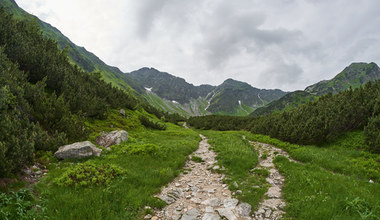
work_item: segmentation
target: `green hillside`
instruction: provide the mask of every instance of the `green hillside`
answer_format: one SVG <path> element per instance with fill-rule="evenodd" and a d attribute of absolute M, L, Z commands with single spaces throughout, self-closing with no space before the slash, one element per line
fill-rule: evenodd
<path fill-rule="evenodd" d="M 43 35 L 51 39 L 55 40 L 58 44 L 60 49 L 66 49 L 71 61 L 87 72 L 92 72 L 97 71 L 102 74 L 103 78 L 106 82 L 110 82 L 114 85 L 127 91 L 133 93 L 133 90 L 130 85 L 134 83 L 123 73 L 116 67 L 113 67 L 106 64 L 95 55 L 87 50 L 83 47 L 78 46 L 72 42 L 57 29 L 49 24 L 30 14 L 20 8 L 14 0 L 0 0 L 0 8 L 3 7 L 9 13 L 14 14 L 16 19 L 23 20 L 33 20 L 38 23 L 41 28 Z"/>
<path fill-rule="evenodd" d="M 330 93 L 335 94 L 339 92 L 347 90 L 350 88 L 358 88 L 363 85 L 370 81 L 374 81 L 380 78 L 380 68 L 374 63 L 353 63 L 347 67 L 340 73 L 330 80 L 325 80 L 312 85 L 307 87 L 304 91 L 296 91 L 288 94 L 279 99 L 274 101 L 263 107 L 256 109 L 251 115 L 255 116 L 269 114 L 275 112 L 282 112 L 301 105 L 314 100 L 323 95 Z"/>

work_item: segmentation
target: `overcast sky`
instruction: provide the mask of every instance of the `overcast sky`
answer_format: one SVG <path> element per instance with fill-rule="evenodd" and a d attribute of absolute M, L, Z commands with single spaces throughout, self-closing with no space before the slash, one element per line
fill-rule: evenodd
<path fill-rule="evenodd" d="M 380 64 L 380 0 L 215 0 L 38 0 L 15 0 L 23 9 L 58 28 L 76 44 L 94 53 L 108 64 L 118 67 L 125 73 L 144 67 L 152 67 L 186 79 L 189 83 L 218 85 L 228 78 L 244 81 L 257 88 L 279 88 L 287 91 L 300 89 L 324 79 L 332 78 L 352 62 L 375 62 Z"/>

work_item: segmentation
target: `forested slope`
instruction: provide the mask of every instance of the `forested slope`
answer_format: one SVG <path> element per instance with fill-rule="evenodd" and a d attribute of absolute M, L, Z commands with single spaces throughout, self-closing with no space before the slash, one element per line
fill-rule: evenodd
<path fill-rule="evenodd" d="M 60 50 L 56 42 L 43 36 L 39 27 L 35 22 L 27 20 L 16 20 L 2 8 L 0 14 L 0 138 L 0 175 L 5 176 L 16 171 L 24 164 L 32 163 L 35 150 L 56 150 L 60 145 L 70 142 L 87 139 L 88 133 L 84 124 L 85 120 L 92 118 L 102 119 L 106 117 L 109 110 L 117 108 L 134 109 L 144 109 L 149 112 L 154 113 L 160 118 L 164 115 L 152 107 L 142 102 L 133 95 L 115 87 L 101 79 L 100 73 L 96 72 L 90 74 L 71 64 L 66 52 Z"/>
<path fill-rule="evenodd" d="M 341 92 L 335 95 L 330 93 L 320 98 L 316 101 L 312 102 L 282 113 L 273 113 L 268 115 L 256 117 L 228 117 L 214 116 L 194 117 L 189 119 L 189 124 L 197 128 L 225 130 L 234 129 L 246 129 L 255 133 L 268 135 L 282 140 L 300 144 L 318 144 L 333 140 L 344 132 L 359 129 L 364 129 L 367 143 L 374 152 L 380 152 L 380 80 L 373 83 L 369 82 L 365 86 Z"/>

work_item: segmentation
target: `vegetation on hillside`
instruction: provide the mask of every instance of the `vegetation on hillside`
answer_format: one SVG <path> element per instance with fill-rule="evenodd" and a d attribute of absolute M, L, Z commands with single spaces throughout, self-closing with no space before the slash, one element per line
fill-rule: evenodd
<path fill-rule="evenodd" d="M 379 147 L 378 142 L 380 133 L 376 131 L 379 131 L 378 123 L 380 100 L 379 96 L 380 92 L 380 81 L 372 83 L 370 82 L 363 87 L 341 92 L 335 95 L 330 93 L 320 98 L 314 102 L 310 102 L 297 108 L 281 113 L 272 114 L 258 117 L 237 117 L 215 116 L 193 117 L 188 120 L 189 124 L 197 128 L 208 129 L 227 130 L 234 129 L 236 130 L 245 129 L 257 134 L 265 134 L 282 140 L 300 144 L 321 144 L 327 141 L 335 140 L 338 136 L 345 132 L 357 129 L 365 129 L 366 139 L 372 151 L 379 153 Z"/>
<path fill-rule="evenodd" d="M 250 115 L 255 116 L 264 115 L 272 113 L 281 112 L 297 107 L 308 102 L 316 100 L 319 97 L 325 95 L 329 93 L 335 94 L 346 90 L 358 88 L 362 86 L 368 82 L 373 81 L 380 79 L 380 69 L 377 64 L 373 63 L 353 63 L 347 67 L 340 73 L 330 80 L 324 80 L 315 84 L 309 86 L 303 91 L 295 91 L 288 94 L 279 99 L 274 101 L 263 107 L 257 109 Z"/>
<path fill-rule="evenodd" d="M 84 123 L 88 118 L 106 119 L 110 109 L 123 108 L 144 110 L 166 120 L 172 121 L 181 120 L 179 116 L 172 117 L 159 111 L 138 99 L 134 96 L 103 81 L 99 73 L 95 72 L 90 74 L 71 64 L 65 51 L 61 51 L 53 40 L 43 37 L 38 25 L 32 21 L 25 20 L 21 21 L 13 19 L 11 15 L 7 14 L 4 9 L 0 9 L 0 25 L 2 29 L 0 33 L 0 127 L 0 176 L 6 176 L 20 169 L 22 165 L 32 163 L 35 150 L 48 150 L 53 151 L 63 144 L 86 139 L 89 135 Z"/>

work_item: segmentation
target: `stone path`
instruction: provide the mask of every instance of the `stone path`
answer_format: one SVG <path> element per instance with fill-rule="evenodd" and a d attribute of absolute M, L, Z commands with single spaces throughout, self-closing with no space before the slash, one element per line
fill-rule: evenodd
<path fill-rule="evenodd" d="M 216 220 L 224 218 L 231 220 L 237 220 L 250 219 L 251 206 L 246 203 L 241 203 L 236 199 L 232 198 L 227 185 L 222 182 L 224 175 L 213 172 L 210 170 L 216 170 L 221 168 L 216 164 L 216 154 L 208 148 L 211 146 L 207 143 L 207 139 L 201 135 L 202 139 L 197 150 L 191 155 L 202 158 L 203 162 L 197 163 L 191 160 L 187 161 L 184 168 L 186 171 L 165 187 L 159 195 L 156 195 L 168 204 L 164 209 L 155 211 L 155 216 L 148 215 L 143 218 L 155 220 L 160 219 L 172 219 L 193 220 L 197 219 L 208 220 Z"/>
<path fill-rule="evenodd" d="M 280 174 L 278 170 L 273 163 L 273 159 L 278 155 L 283 155 L 291 160 L 288 154 L 284 151 L 271 145 L 262 143 L 254 142 L 249 142 L 254 145 L 256 150 L 259 152 L 259 163 L 256 168 L 263 168 L 267 169 L 270 173 L 266 180 L 270 185 L 268 190 L 264 196 L 265 199 L 260 203 L 258 208 L 253 215 L 254 219 L 280 219 L 285 212 L 283 211 L 285 207 L 286 203 L 282 198 L 282 189 L 284 181 L 284 177 Z M 266 155 L 266 158 L 263 158 L 263 155 Z"/>

